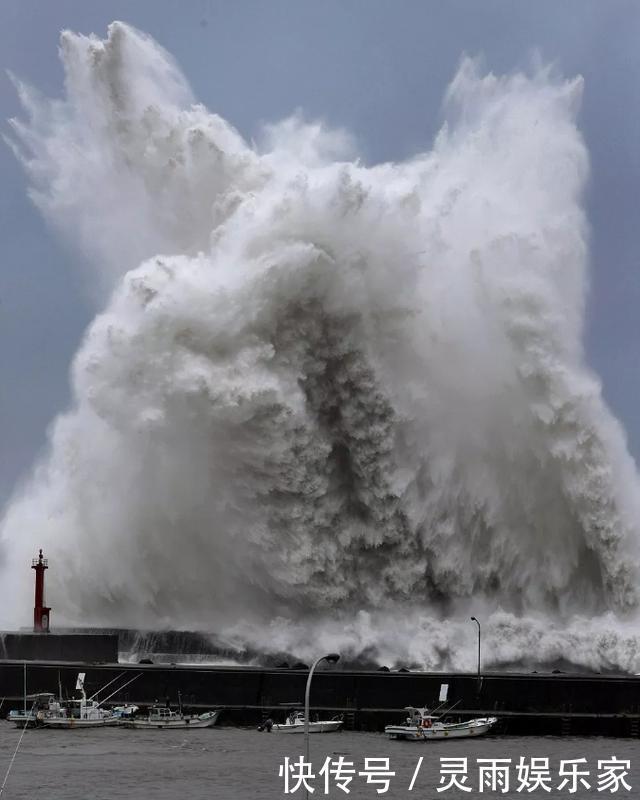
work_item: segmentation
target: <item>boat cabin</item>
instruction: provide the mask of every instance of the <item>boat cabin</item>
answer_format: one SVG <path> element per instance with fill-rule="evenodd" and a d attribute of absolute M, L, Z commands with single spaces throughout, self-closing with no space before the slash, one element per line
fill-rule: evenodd
<path fill-rule="evenodd" d="M 66 708 L 62 707 L 59 713 L 54 716 L 68 716 L 76 719 L 89 720 L 98 720 L 110 716 L 110 712 L 102 708 L 99 703 L 94 700 L 89 700 L 84 698 L 66 701 Z"/>
<path fill-rule="evenodd" d="M 430 714 L 430 710 L 427 708 L 405 707 L 405 709 L 408 713 L 406 720 L 406 725 L 422 728 L 429 728 L 439 721 L 439 717 Z"/>
<path fill-rule="evenodd" d="M 16 724 L 37 722 L 41 720 L 45 715 L 60 706 L 54 693 L 46 692 L 39 692 L 24 696 L 24 705 L 23 709 L 14 709 L 9 712 L 8 719 Z"/>
<path fill-rule="evenodd" d="M 158 721 L 167 721 L 177 719 L 181 719 L 183 715 L 179 712 L 170 710 L 170 709 L 164 706 L 160 707 L 152 707 L 149 712 L 149 720 Z"/>

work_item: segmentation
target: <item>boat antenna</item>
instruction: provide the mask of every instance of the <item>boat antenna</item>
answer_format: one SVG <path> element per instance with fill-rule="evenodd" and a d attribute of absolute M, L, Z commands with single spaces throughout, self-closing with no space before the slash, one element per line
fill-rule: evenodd
<path fill-rule="evenodd" d="M 431 717 L 438 712 L 446 705 L 446 701 L 439 704 L 436 708 L 431 711 L 430 712 Z M 455 703 L 448 709 L 440 713 L 442 717 L 443 716 L 454 708 L 460 701 L 460 699 Z"/>
<path fill-rule="evenodd" d="M 432 716 L 439 711 L 442 706 L 445 705 L 445 702 L 441 702 L 440 704 L 433 709 L 430 709 L 430 715 L 432 715 Z"/>
<path fill-rule="evenodd" d="M 87 699 L 92 700 L 105 689 L 112 684 L 127 673 L 124 671 L 118 675 L 98 690 L 92 695 Z"/>
<path fill-rule="evenodd" d="M 444 716 L 449 713 L 460 703 L 462 698 L 459 699 L 448 708 L 444 710 L 446 711 L 441 712 L 441 716 Z"/>
<path fill-rule="evenodd" d="M 113 692 L 97 704 L 99 706 L 105 703 L 112 697 L 119 692 L 125 688 L 143 674 L 140 672 L 124 684 L 120 686 Z"/>

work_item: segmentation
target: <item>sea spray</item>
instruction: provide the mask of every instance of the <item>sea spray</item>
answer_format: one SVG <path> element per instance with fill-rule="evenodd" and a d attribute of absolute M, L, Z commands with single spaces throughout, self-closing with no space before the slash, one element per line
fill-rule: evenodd
<path fill-rule="evenodd" d="M 623 432 L 603 402 L 599 383 L 586 366 L 581 344 L 588 261 L 588 230 L 582 202 L 589 162 L 576 122 L 583 82 L 562 80 L 548 70 L 502 77 L 483 75 L 475 62 L 464 60 L 444 99 L 445 122 L 431 149 L 403 163 L 364 166 L 350 135 L 295 117 L 267 128 L 261 147 L 250 146 L 223 120 L 196 103 L 172 59 L 152 40 L 122 23 L 112 23 L 107 39 L 62 34 L 66 95 L 51 102 L 17 82 L 27 119 L 13 122 L 13 145 L 29 176 L 32 197 L 49 222 L 80 247 L 99 308 L 72 366 L 73 407 L 52 425 L 49 451 L 2 521 L 2 609 L 6 623 L 26 620 L 30 587 L 23 570 L 38 546 L 51 558 L 49 597 L 58 619 L 98 624 L 209 629 L 251 639 L 276 638 L 283 650 L 320 642 L 429 665 L 465 666 L 471 631 L 464 616 L 482 610 L 499 661 L 514 661 L 513 642 L 528 648 L 534 639 L 542 661 L 580 653 L 582 664 L 638 668 L 637 643 L 624 626 L 638 603 L 639 486 Z M 593 629 L 615 636 L 609 648 L 599 646 Z"/>

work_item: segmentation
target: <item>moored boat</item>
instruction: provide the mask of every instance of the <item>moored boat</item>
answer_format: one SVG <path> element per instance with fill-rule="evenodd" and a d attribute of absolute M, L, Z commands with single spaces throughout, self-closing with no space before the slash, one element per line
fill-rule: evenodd
<path fill-rule="evenodd" d="M 64 705 L 57 703 L 58 707 L 47 712 L 41 721 L 45 727 L 56 729 L 92 728 L 117 725 L 120 723 L 120 718 L 108 710 L 101 708 L 100 704 L 83 696 L 80 700 L 67 700 Z"/>
<path fill-rule="evenodd" d="M 497 721 L 496 717 L 477 718 L 466 721 L 454 723 L 444 723 L 441 716 L 432 715 L 428 708 L 405 707 L 409 713 L 404 724 L 396 725 L 386 725 L 385 732 L 390 738 L 414 741 L 425 741 L 474 737 L 488 733 Z"/>
<path fill-rule="evenodd" d="M 305 733 L 305 719 L 303 711 L 290 714 L 285 723 L 272 725 L 271 730 L 281 733 Z M 325 733 L 334 732 L 338 730 L 343 726 L 343 719 L 333 719 L 331 720 L 317 720 L 309 722 L 309 733 Z"/>
<path fill-rule="evenodd" d="M 139 673 L 121 685 L 107 697 L 99 702 L 94 699 L 108 687 L 119 680 L 122 675 L 116 677 L 87 699 L 84 686 L 85 673 L 78 673 L 76 688 L 81 694 L 81 698 L 68 700 L 61 702 L 51 702 L 42 719 L 42 723 L 45 727 L 55 729 L 68 729 L 93 728 L 120 725 L 123 714 L 113 712 L 102 707 L 105 702 L 125 688 L 139 677 Z"/>
<path fill-rule="evenodd" d="M 45 692 L 41 692 L 25 696 L 23 709 L 15 709 L 10 711 L 7 717 L 8 721 L 14 723 L 17 727 L 22 728 L 27 727 L 31 728 L 41 726 L 44 718 L 51 710 L 58 707 L 55 693 Z"/>
<path fill-rule="evenodd" d="M 193 729 L 213 727 L 217 723 L 220 713 L 220 709 L 205 712 L 198 715 L 191 715 L 185 714 L 180 711 L 173 711 L 165 707 L 151 708 L 147 716 L 134 716 L 129 719 L 121 718 L 121 723 L 124 727 L 136 729 Z"/>
<path fill-rule="evenodd" d="M 136 705 L 126 703 L 120 706 L 115 706 L 112 710 L 113 715 L 117 717 L 122 721 L 126 721 L 132 719 L 140 708 Z"/>

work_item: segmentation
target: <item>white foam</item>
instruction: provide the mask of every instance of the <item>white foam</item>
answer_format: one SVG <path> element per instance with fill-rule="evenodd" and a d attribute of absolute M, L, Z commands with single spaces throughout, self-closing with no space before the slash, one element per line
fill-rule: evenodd
<path fill-rule="evenodd" d="M 576 631 L 585 619 L 618 637 L 611 651 L 583 638 L 578 646 L 585 663 L 640 667 L 624 625 L 638 603 L 639 482 L 622 430 L 603 402 L 598 380 L 586 366 L 581 344 L 588 257 L 588 230 L 582 200 L 589 160 L 575 120 L 583 82 L 558 78 L 548 70 L 502 77 L 482 75 L 474 61 L 464 60 L 445 98 L 446 123 L 431 149 L 404 163 L 366 166 L 356 160 L 352 138 L 296 117 L 269 128 L 262 151 L 248 145 L 224 120 L 196 104 L 171 58 L 150 39 L 121 23 L 113 23 L 106 40 L 63 33 L 66 96 L 52 102 L 19 85 L 28 118 L 15 124 L 14 142 L 31 181 L 33 198 L 47 218 L 86 253 L 88 280 L 100 286 L 102 310 L 90 327 L 73 365 L 74 405 L 52 427 L 50 453 L 8 508 L 2 525 L 3 571 L 0 592 L 3 617 L 11 624 L 27 619 L 31 588 L 24 569 L 40 545 L 51 559 L 50 600 L 57 618 L 74 623 L 186 627 L 259 632 L 270 618 L 300 641 L 351 640 L 381 656 L 401 651 L 428 665 L 437 661 L 418 633 L 435 630 L 441 660 L 464 666 L 472 629 L 450 621 L 482 608 L 498 650 L 537 646 L 552 655 L 576 653 Z"/>

